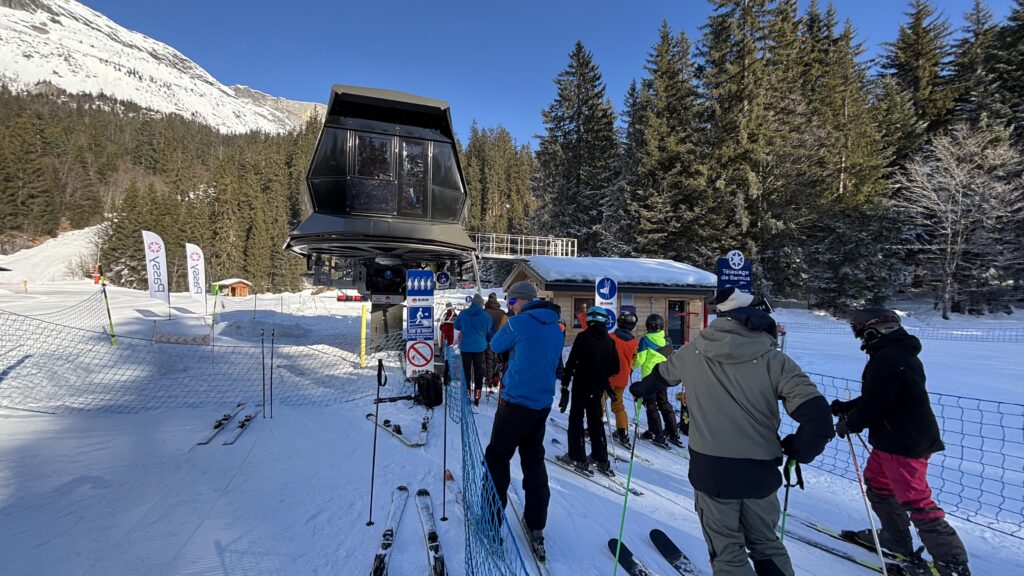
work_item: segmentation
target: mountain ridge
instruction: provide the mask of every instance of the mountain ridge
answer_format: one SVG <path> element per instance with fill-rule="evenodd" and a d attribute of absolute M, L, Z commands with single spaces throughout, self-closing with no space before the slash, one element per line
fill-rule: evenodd
<path fill-rule="evenodd" d="M 15 90 L 28 91 L 46 82 L 68 92 L 110 96 L 135 103 L 160 113 L 178 114 L 205 124 L 225 133 L 257 131 L 279 133 L 297 129 L 313 114 L 324 114 L 323 104 L 288 100 L 242 85 L 226 86 L 193 61 L 172 47 L 138 32 L 124 28 L 100 13 L 73 0 L 0 0 L 0 82 Z"/>

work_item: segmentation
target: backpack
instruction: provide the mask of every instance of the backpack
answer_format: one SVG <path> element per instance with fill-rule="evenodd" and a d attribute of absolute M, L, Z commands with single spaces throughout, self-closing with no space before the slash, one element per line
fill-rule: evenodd
<path fill-rule="evenodd" d="M 442 404 L 444 394 L 442 380 L 438 374 L 431 372 L 421 374 L 416 377 L 416 384 L 417 396 L 421 404 L 428 408 L 432 408 Z"/>

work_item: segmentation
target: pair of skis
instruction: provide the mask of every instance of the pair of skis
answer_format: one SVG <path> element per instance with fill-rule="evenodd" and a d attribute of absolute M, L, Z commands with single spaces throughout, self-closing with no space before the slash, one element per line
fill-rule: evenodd
<path fill-rule="evenodd" d="M 700 573 L 692 562 L 672 540 L 666 533 L 658 529 L 652 529 L 648 535 L 657 550 L 678 574 L 685 576 L 699 576 Z M 614 557 L 618 552 L 618 560 L 619 564 L 629 576 L 653 576 L 654 572 L 641 562 L 627 546 L 615 538 L 608 540 L 609 551 Z"/>
<path fill-rule="evenodd" d="M 403 485 L 399 485 L 393 493 L 389 513 L 378 550 L 374 558 L 370 576 L 388 576 L 390 555 L 394 545 L 397 532 L 409 494 L 409 489 Z M 415 502 L 418 510 L 427 550 L 428 560 L 432 576 L 447 576 L 446 566 L 434 520 L 431 496 L 427 489 L 419 489 L 415 496 Z"/>
<path fill-rule="evenodd" d="M 377 422 L 377 425 L 384 429 L 408 446 L 413 447 L 421 447 L 426 445 L 427 434 L 433 410 L 429 409 L 421 421 L 419 437 L 415 438 L 407 436 L 399 425 L 387 419 Z M 374 413 L 368 413 L 365 418 L 372 422 L 376 421 Z"/>
<path fill-rule="evenodd" d="M 197 443 L 197 445 L 206 445 L 212 442 L 235 418 L 247 404 L 243 402 L 239 402 L 232 412 L 227 412 L 214 421 L 211 430 L 208 435 Z M 223 445 L 233 445 L 250 426 L 259 414 L 263 407 L 263 404 L 258 404 L 253 411 L 244 415 L 238 422 L 234 432 L 228 439 L 223 442 Z"/>
<path fill-rule="evenodd" d="M 883 573 L 882 567 L 876 562 L 865 560 L 845 550 L 818 541 L 800 534 L 787 531 L 786 536 L 814 548 L 863 567 L 877 573 Z M 865 543 L 855 539 L 844 536 L 842 532 L 837 532 L 825 526 L 799 518 L 794 518 L 801 524 L 829 537 L 864 549 L 874 553 L 876 550 L 873 545 Z M 903 555 L 894 553 L 883 549 L 883 555 L 886 560 L 885 572 L 890 576 L 898 576 L 907 573 L 903 566 L 909 559 Z M 935 570 L 933 563 L 929 563 L 934 574 Z"/>
<path fill-rule="evenodd" d="M 614 455 L 609 445 L 609 457 L 621 463 L 628 463 L 629 459 L 625 456 L 615 453 Z M 568 432 L 568 428 L 566 424 L 552 417 L 549 417 L 549 422 L 564 431 Z M 640 454 L 635 454 L 634 458 L 635 460 L 647 464 L 653 464 L 650 460 Z M 613 442 L 618 442 L 613 438 L 605 439 L 609 444 Z M 584 439 L 588 444 L 590 441 L 588 436 L 585 432 Z M 619 445 L 629 449 L 629 447 L 619 442 Z"/>
<path fill-rule="evenodd" d="M 556 457 L 545 455 L 545 460 L 553 463 L 564 469 L 569 471 L 578 476 L 586 479 L 621 496 L 626 494 L 626 484 L 616 478 L 610 477 L 591 471 L 587 473 L 582 472 L 574 466 L 561 461 Z M 629 489 L 630 494 L 637 496 L 642 496 L 643 492 L 632 486 Z M 557 447 L 561 447 L 561 443 L 555 439 L 552 439 L 552 444 Z"/>

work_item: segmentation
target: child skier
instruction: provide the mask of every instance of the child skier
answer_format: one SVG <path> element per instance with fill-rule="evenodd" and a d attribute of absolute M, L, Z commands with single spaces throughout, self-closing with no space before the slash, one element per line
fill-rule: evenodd
<path fill-rule="evenodd" d="M 611 379 L 611 385 L 615 393 L 612 398 L 611 408 L 615 416 L 616 426 L 613 438 L 625 447 L 630 448 L 630 442 L 628 436 L 628 417 L 623 402 L 623 393 L 629 382 L 633 364 L 636 358 L 639 341 L 632 333 L 638 321 L 637 315 L 630 311 L 624 311 L 617 317 L 616 330 L 610 335 L 615 345 L 620 369 Z"/>
<path fill-rule="evenodd" d="M 574 466 L 577 471 L 585 474 L 589 473 L 583 426 L 584 416 L 587 421 L 593 459 L 599 472 L 609 476 L 614 475 L 609 462 L 603 423 L 603 395 L 607 393 L 614 398 L 617 394 L 610 384 L 610 378 L 619 372 L 619 360 L 615 347 L 607 332 L 609 313 L 603 308 L 595 306 L 589 309 L 586 316 L 587 328 L 576 337 L 564 369 L 559 407 L 563 413 L 570 404 L 570 385 L 571 389 L 571 405 L 568 429 L 569 454 L 557 456 L 559 461 Z"/>
<path fill-rule="evenodd" d="M 677 430 L 674 410 L 668 398 L 666 390 L 662 389 L 650 400 L 645 399 L 648 429 L 642 436 L 660 447 L 669 448 L 668 442 L 681 446 L 683 445 Z M 642 378 L 646 378 L 657 365 L 665 361 L 672 353 L 673 347 L 664 330 L 664 318 L 658 314 L 652 314 L 647 317 L 645 324 L 647 333 L 640 341 L 636 358 L 632 368 L 640 367 Z M 664 428 L 662 424 L 662 416 L 664 420 Z"/>

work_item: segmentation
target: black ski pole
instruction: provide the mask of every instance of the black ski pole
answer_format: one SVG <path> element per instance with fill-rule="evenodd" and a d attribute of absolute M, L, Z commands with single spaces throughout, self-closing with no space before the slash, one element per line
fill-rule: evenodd
<path fill-rule="evenodd" d="M 372 453 L 371 474 L 371 480 L 369 504 L 369 517 L 366 526 L 371 526 L 374 524 L 372 520 L 374 486 L 375 476 L 375 468 L 377 437 L 377 433 L 379 426 L 379 402 L 375 404 L 374 433 Z M 379 400 L 380 394 L 380 389 L 387 385 L 387 376 L 384 370 L 383 359 L 378 359 L 377 382 L 377 388 L 376 395 Z"/>
<path fill-rule="evenodd" d="M 794 486 L 799 487 L 802 491 L 804 488 L 804 483 L 799 463 L 795 458 L 789 457 L 785 463 L 783 471 L 785 483 L 785 492 L 780 534 L 780 541 L 784 541 L 786 525 L 786 521 L 788 513 L 788 505 L 790 490 Z M 791 471 L 795 471 L 797 480 L 795 484 L 791 480 Z"/>
<path fill-rule="evenodd" d="M 450 383 L 449 368 L 449 364 L 447 360 L 447 355 L 445 355 L 444 368 L 444 387 L 442 400 L 444 404 L 443 458 L 442 475 L 442 515 L 440 519 L 443 523 L 447 521 L 446 510 L 446 493 L 447 471 L 447 438 L 448 416 L 447 387 Z"/>
<path fill-rule="evenodd" d="M 261 329 L 261 357 L 262 379 L 262 393 L 263 401 L 261 405 L 262 417 L 266 419 L 266 401 L 267 397 L 266 390 L 266 373 L 265 340 L 264 333 L 266 329 Z"/>
<path fill-rule="evenodd" d="M 270 371 L 270 417 L 272 420 L 273 414 L 273 383 L 274 361 L 275 337 L 276 333 L 276 329 L 272 329 L 271 348 Z"/>

